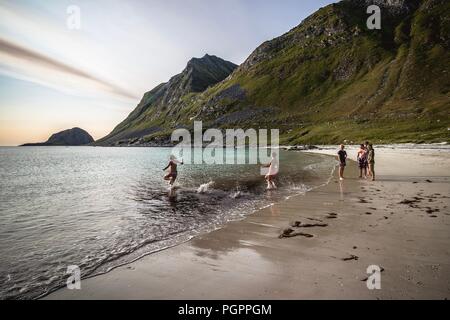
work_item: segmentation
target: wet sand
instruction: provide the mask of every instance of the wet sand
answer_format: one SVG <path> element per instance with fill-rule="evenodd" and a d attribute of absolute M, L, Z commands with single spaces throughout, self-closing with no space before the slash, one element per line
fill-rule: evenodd
<path fill-rule="evenodd" d="M 379 149 L 377 155 L 378 181 L 358 180 L 356 164 L 352 161 L 347 168 L 347 179 L 340 184 L 336 176 L 327 185 L 259 211 L 242 221 L 229 223 L 223 229 L 201 236 L 183 244 L 143 258 L 129 265 L 118 268 L 107 274 L 81 281 L 82 290 L 60 289 L 44 299 L 445 299 L 450 297 L 450 152 L 396 151 Z M 381 290 L 368 290 L 365 280 L 366 270 L 369 265 L 378 265 L 384 270 L 381 274 Z M 350 150 L 349 155 L 353 157 L 354 150 Z"/>

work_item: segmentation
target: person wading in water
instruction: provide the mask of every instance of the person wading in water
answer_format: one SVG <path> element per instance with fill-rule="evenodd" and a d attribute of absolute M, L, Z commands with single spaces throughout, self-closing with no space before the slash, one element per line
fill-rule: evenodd
<path fill-rule="evenodd" d="M 171 155 L 170 158 L 170 160 L 166 168 L 163 169 L 163 171 L 165 171 L 170 168 L 169 172 L 164 178 L 164 180 L 169 181 L 169 184 L 172 188 L 177 178 L 178 173 L 177 170 L 177 165 L 179 164 L 183 165 L 185 163 L 182 161 L 178 161 L 175 156 Z"/>

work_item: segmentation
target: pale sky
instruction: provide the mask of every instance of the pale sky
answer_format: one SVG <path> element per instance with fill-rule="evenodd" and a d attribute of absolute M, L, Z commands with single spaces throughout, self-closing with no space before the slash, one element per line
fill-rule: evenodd
<path fill-rule="evenodd" d="M 58 0 L 0 0 L 0 145 L 16 145 L 28 142 L 44 142 L 53 133 L 73 127 L 80 127 L 86 130 L 96 139 L 105 136 L 133 110 L 144 93 L 183 70 L 188 60 L 208 54 L 215 55 L 238 64 L 242 63 L 257 46 L 288 31 L 317 9 L 335 1 L 329 0 L 108 0 L 73 1 Z M 73 4 L 80 9 L 80 29 L 72 30 L 66 24 L 71 15 L 67 11 Z"/>

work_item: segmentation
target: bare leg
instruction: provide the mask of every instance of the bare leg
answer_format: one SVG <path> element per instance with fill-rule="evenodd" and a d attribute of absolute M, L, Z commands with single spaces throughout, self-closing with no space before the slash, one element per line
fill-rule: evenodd
<path fill-rule="evenodd" d="M 343 174 L 344 176 L 344 167 L 341 166 L 339 170 L 339 176 L 342 181 L 344 179 Z"/>
<path fill-rule="evenodd" d="M 270 189 L 271 187 L 270 177 L 268 176 L 266 176 L 265 179 L 267 183 L 267 189 Z"/>
<path fill-rule="evenodd" d="M 370 165 L 370 169 L 372 180 L 373 181 L 375 181 L 375 173 L 374 164 L 372 164 Z"/>
<path fill-rule="evenodd" d="M 270 190 L 275 189 L 277 188 L 273 180 L 273 177 L 271 176 L 266 176 L 267 185 L 267 189 Z"/>
<path fill-rule="evenodd" d="M 270 181 L 273 188 L 273 189 L 277 189 L 277 187 L 272 177 L 271 176 L 271 180 Z"/>

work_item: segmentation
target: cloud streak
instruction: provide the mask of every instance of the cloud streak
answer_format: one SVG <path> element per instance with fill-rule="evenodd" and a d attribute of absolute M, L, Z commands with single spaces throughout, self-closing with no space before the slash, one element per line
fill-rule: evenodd
<path fill-rule="evenodd" d="M 139 99 L 136 95 L 111 83 L 86 72 L 29 49 L 21 46 L 5 39 L 0 38 L 0 48 L 1 66 L 7 74 L 19 74 L 17 78 L 36 79 L 38 84 L 46 83 L 55 84 L 51 87 L 58 87 L 65 84 L 70 86 L 77 84 L 89 90 L 95 89 L 121 97 L 134 100 Z M 81 89 L 75 87 L 74 89 Z"/>

